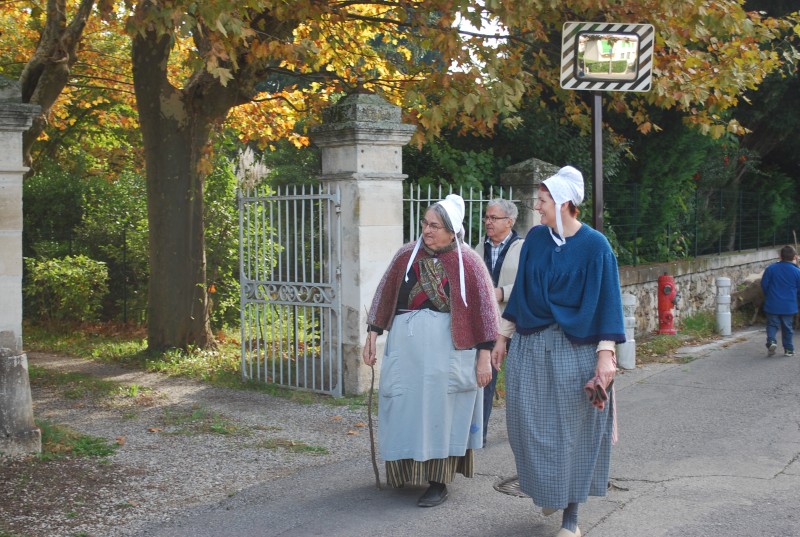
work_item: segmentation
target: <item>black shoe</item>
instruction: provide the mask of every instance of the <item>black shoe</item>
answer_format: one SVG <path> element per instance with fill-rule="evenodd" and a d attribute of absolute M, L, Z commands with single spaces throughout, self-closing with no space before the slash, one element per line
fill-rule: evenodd
<path fill-rule="evenodd" d="M 418 499 L 418 506 L 423 507 L 433 507 L 441 504 L 447 499 L 448 495 L 447 487 L 444 483 L 430 482 L 430 486 L 422 496 Z"/>

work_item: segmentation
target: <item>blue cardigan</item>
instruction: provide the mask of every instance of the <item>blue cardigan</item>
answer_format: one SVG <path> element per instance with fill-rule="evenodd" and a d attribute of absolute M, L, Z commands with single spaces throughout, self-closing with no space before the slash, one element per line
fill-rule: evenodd
<path fill-rule="evenodd" d="M 626 341 L 617 261 L 605 236 L 584 223 L 578 232 L 559 247 L 555 244 L 546 226 L 535 226 L 528 234 L 522 247 L 516 280 L 503 317 L 515 323 L 517 333 L 528 334 L 542 330 L 555 323 L 559 325 L 569 340 L 576 344 L 597 343 L 602 340 L 610 340 L 620 344 Z"/>

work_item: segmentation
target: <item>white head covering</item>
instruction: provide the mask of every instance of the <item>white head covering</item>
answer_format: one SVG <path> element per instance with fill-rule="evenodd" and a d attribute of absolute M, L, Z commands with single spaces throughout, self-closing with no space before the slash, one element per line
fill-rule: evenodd
<path fill-rule="evenodd" d="M 438 202 L 437 204 L 442 206 L 445 210 L 449 218 L 454 231 L 457 234 L 463 230 L 463 221 L 465 213 L 465 204 L 463 198 L 456 194 L 448 194 L 445 199 Z"/>
<path fill-rule="evenodd" d="M 444 200 L 437 202 L 446 212 L 452 227 L 455 233 L 456 246 L 459 262 L 459 279 L 462 299 L 465 305 L 467 305 L 463 261 L 458 235 L 463 229 L 463 221 L 465 213 L 465 204 L 463 198 L 456 194 L 448 194 Z M 408 273 L 411 267 L 422 242 L 422 236 L 420 236 L 412 252 L 407 265 L 405 273 L 405 281 L 408 281 Z"/>
<path fill-rule="evenodd" d="M 577 208 L 583 200 L 584 194 L 584 183 L 582 175 L 578 170 L 571 166 L 565 166 L 559 170 L 556 174 L 543 181 L 555 203 L 555 213 L 558 233 L 560 237 L 558 237 L 553 233 L 552 228 L 549 228 L 552 237 L 558 246 L 564 245 L 565 241 L 564 236 L 563 225 L 561 215 L 561 208 L 563 204 L 572 201 Z"/>

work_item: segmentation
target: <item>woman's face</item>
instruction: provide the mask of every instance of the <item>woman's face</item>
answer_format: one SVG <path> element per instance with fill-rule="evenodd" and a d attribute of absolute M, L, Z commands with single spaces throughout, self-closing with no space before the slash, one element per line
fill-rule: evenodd
<path fill-rule="evenodd" d="M 548 190 L 539 188 L 538 192 L 538 196 L 533 209 L 539 212 L 542 224 L 548 226 L 557 232 L 556 210 L 556 205 Z"/>
<path fill-rule="evenodd" d="M 428 210 L 425 215 L 421 223 L 423 242 L 429 248 L 436 250 L 446 247 L 454 240 L 455 235 L 447 230 L 438 214 L 432 210 Z"/>

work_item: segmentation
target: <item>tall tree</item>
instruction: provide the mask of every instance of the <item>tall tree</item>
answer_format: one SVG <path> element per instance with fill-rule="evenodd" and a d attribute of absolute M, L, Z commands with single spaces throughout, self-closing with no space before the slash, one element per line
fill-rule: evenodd
<path fill-rule="evenodd" d="M 95 0 L 81 0 L 73 12 L 73 17 L 68 20 L 67 0 L 48 0 L 45 7 L 46 11 L 45 24 L 40 30 L 38 45 L 32 56 L 27 62 L 20 77 L 23 103 L 39 104 L 41 112 L 34 117 L 32 126 L 23 134 L 23 160 L 26 165 L 30 165 L 31 160 L 30 151 L 34 142 L 42 133 L 47 123 L 47 117 L 52 107 L 61 94 L 69 80 L 72 68 L 77 60 L 77 50 L 83 36 L 83 31 L 94 7 Z"/>
<path fill-rule="evenodd" d="M 148 340 L 150 348 L 209 344 L 212 340 L 208 321 L 203 229 L 202 225 L 204 176 L 208 171 L 208 149 L 211 132 L 223 124 L 232 109 L 265 97 L 262 102 L 250 105 L 249 112 L 257 111 L 272 135 L 292 129 L 292 123 L 285 120 L 317 109 L 327 102 L 323 97 L 364 83 L 381 88 L 398 100 L 402 85 L 426 83 L 425 73 L 435 70 L 445 74 L 440 80 L 453 82 L 453 89 L 441 98 L 455 113 L 460 107 L 457 101 L 468 75 L 463 72 L 448 73 L 447 66 L 464 54 L 459 46 L 451 6 L 444 2 L 412 3 L 367 3 L 303 1 L 293 2 L 218 2 L 211 5 L 175 2 L 167 4 L 148 0 L 138 3 L 128 25 L 133 35 L 133 74 L 147 165 L 151 271 L 148 319 Z M 488 83 L 474 90 L 484 102 L 487 118 L 496 117 L 500 111 L 509 110 L 522 92 L 521 80 L 511 91 L 508 77 L 504 83 Z M 429 65 L 408 63 L 411 57 L 408 47 L 388 36 L 399 33 L 412 34 L 425 50 L 436 47 L 438 53 Z M 188 76 L 181 80 L 170 76 L 171 54 L 190 40 L 192 46 L 185 57 Z M 441 110 L 420 109 L 417 119 L 430 130 L 439 129 L 445 118 Z M 417 95 L 439 98 L 443 92 L 432 88 Z M 241 123 L 249 118 L 238 116 Z"/>

